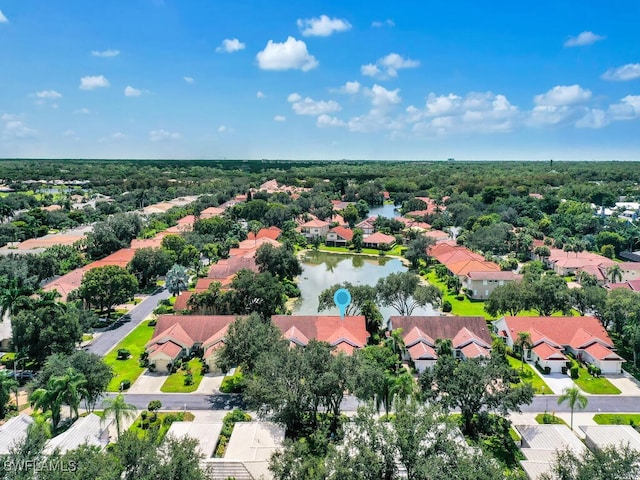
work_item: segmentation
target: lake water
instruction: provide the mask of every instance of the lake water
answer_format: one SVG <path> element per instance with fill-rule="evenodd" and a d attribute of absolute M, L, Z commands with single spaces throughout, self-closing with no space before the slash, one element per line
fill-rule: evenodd
<path fill-rule="evenodd" d="M 303 272 L 298 279 L 298 286 L 301 292 L 301 296 L 294 306 L 293 313 L 303 315 L 311 315 L 318 314 L 319 296 L 321 292 L 335 284 L 347 281 L 355 285 L 375 285 L 379 279 L 396 272 L 403 272 L 408 270 L 397 258 L 339 254 L 315 251 L 308 251 L 301 260 Z M 430 305 L 425 308 L 416 308 L 413 315 L 440 315 Z M 380 311 L 386 320 L 392 315 L 398 315 L 394 309 L 382 307 Z M 330 310 L 323 311 L 322 314 L 333 315 L 338 315 L 340 311 L 335 307 Z"/>
<path fill-rule="evenodd" d="M 370 208 L 368 216 L 380 216 L 388 218 L 394 218 L 400 216 L 400 212 L 395 210 L 396 206 L 389 204 L 384 205 Z"/>

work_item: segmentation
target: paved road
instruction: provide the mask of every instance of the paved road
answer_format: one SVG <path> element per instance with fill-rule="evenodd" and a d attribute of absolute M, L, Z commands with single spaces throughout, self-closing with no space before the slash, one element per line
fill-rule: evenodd
<path fill-rule="evenodd" d="M 161 400 L 164 409 L 177 410 L 231 410 L 237 408 L 246 408 L 241 395 L 235 394 L 222 394 L 208 395 L 186 394 L 125 394 L 125 398 L 126 402 L 134 405 L 140 409 L 146 409 L 148 404 L 152 400 Z M 116 394 L 106 394 L 105 397 L 111 397 Z"/>
<path fill-rule="evenodd" d="M 104 332 L 89 346 L 88 351 L 96 354 L 100 356 L 106 355 L 113 347 L 137 326 L 155 309 L 160 301 L 170 297 L 169 293 L 166 289 L 154 295 L 151 295 L 135 307 L 130 311 L 131 321 L 128 322 L 113 330 L 109 330 Z"/>
<path fill-rule="evenodd" d="M 233 394 L 201 395 L 195 394 L 125 394 L 126 401 L 142 409 L 146 408 L 150 400 L 160 399 L 164 408 L 179 410 L 185 409 L 190 410 L 227 410 L 244 407 L 241 395 Z M 640 413 L 640 397 L 624 396 L 608 396 L 589 396 L 589 403 L 584 411 L 588 412 L 629 413 Z M 532 404 L 523 406 L 521 411 L 526 412 L 541 413 L 545 411 L 554 412 L 570 412 L 568 404 L 558 405 L 557 400 L 559 396 L 554 395 L 536 396 Z M 358 404 L 357 398 L 348 395 L 342 402 L 342 411 L 347 412 L 356 411 Z"/>

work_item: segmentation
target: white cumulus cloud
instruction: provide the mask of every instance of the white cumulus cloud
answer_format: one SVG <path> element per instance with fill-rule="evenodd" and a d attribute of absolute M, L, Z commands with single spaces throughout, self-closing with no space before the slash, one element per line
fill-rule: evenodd
<path fill-rule="evenodd" d="M 403 57 L 396 53 L 391 53 L 377 60 L 376 64 L 371 64 L 371 63 L 361 66 L 361 72 L 363 75 L 375 77 L 397 77 L 398 71 L 402 69 L 415 68 L 421 65 L 419 61 Z"/>
<path fill-rule="evenodd" d="M 153 130 L 149 132 L 149 139 L 153 142 L 157 142 L 169 140 L 178 140 L 182 138 L 181 134 L 177 132 L 170 132 L 163 129 Z"/>
<path fill-rule="evenodd" d="M 303 36 L 321 36 L 325 37 L 337 32 L 348 31 L 352 26 L 346 19 L 331 18 L 326 15 L 319 16 L 321 17 L 305 19 L 298 19 L 297 24 Z"/>
<path fill-rule="evenodd" d="M 356 94 L 360 91 L 361 87 L 361 84 L 357 81 L 347 81 L 345 84 L 336 90 L 332 90 L 337 92 L 340 93 L 352 94 Z"/>
<path fill-rule="evenodd" d="M 256 97 L 257 99 L 261 99 L 265 98 L 265 94 L 261 91 L 257 91 L 256 93 Z"/>
<path fill-rule="evenodd" d="M 0 23 L 8 23 L 8 19 L 7 18 L 0 9 Z"/>
<path fill-rule="evenodd" d="M 592 94 L 590 90 L 584 89 L 576 84 L 569 86 L 556 86 L 543 94 L 536 95 L 534 98 L 534 103 L 539 106 L 565 106 L 583 103 L 591 98 Z"/>
<path fill-rule="evenodd" d="M 282 115 L 277 115 L 272 119 L 276 122 L 284 122 L 286 121 L 286 117 Z"/>
<path fill-rule="evenodd" d="M 102 75 L 98 75 L 96 76 L 86 76 L 81 78 L 79 88 L 83 90 L 93 90 L 97 88 L 105 88 L 110 86 L 109 81 Z"/>
<path fill-rule="evenodd" d="M 292 93 L 287 97 L 287 101 L 290 103 L 292 103 L 300 101 L 303 98 L 297 93 Z"/>
<path fill-rule="evenodd" d="M 321 114 L 317 119 L 316 123 L 317 127 L 321 128 L 332 127 L 337 127 L 346 126 L 345 122 L 335 117 L 330 116 L 326 114 Z"/>
<path fill-rule="evenodd" d="M 391 19 L 387 19 L 383 21 L 373 21 L 371 25 L 372 27 L 376 28 L 380 28 L 385 26 L 389 27 L 393 27 L 395 26 L 395 22 Z"/>
<path fill-rule="evenodd" d="M 61 98 L 62 96 L 63 95 L 55 90 L 44 90 L 35 93 L 35 97 L 42 99 L 54 99 Z"/>
<path fill-rule="evenodd" d="M 606 111 L 599 109 L 591 109 L 581 118 L 576 121 L 575 126 L 578 128 L 591 128 L 595 129 L 604 127 L 610 123 L 609 118 Z"/>
<path fill-rule="evenodd" d="M 195 81 L 195 79 L 193 77 L 185 76 L 183 78 L 185 82 L 189 84 L 193 84 Z"/>
<path fill-rule="evenodd" d="M 630 120 L 640 118 L 640 95 L 629 95 L 621 99 L 620 103 L 610 105 L 609 109 L 609 113 L 614 120 Z"/>
<path fill-rule="evenodd" d="M 341 110 L 341 107 L 335 100 L 323 101 L 324 100 L 316 101 L 309 97 L 292 102 L 292 108 L 295 113 L 299 115 L 319 115 L 337 112 Z"/>
<path fill-rule="evenodd" d="M 294 37 L 289 36 L 285 42 L 280 43 L 269 40 L 265 48 L 258 53 L 256 57 L 260 68 L 264 70 L 289 70 L 293 69 L 307 71 L 314 69 L 319 64 L 315 57 L 308 52 L 307 47 L 304 41 L 295 39 Z"/>
<path fill-rule="evenodd" d="M 389 90 L 375 83 L 371 89 L 365 89 L 365 94 L 371 98 L 371 102 L 373 106 L 378 107 L 386 106 L 400 103 L 402 99 L 399 95 L 399 89 Z"/>
<path fill-rule="evenodd" d="M 30 138 L 36 135 L 37 131 L 28 127 L 21 117 L 11 114 L 4 113 L 0 118 L 0 138 L 6 140 Z"/>
<path fill-rule="evenodd" d="M 97 51 L 95 50 L 91 52 L 91 55 L 96 57 L 109 58 L 115 57 L 119 55 L 121 51 L 113 49 L 109 49 L 107 50 L 101 51 Z"/>
<path fill-rule="evenodd" d="M 241 42 L 236 38 L 231 39 L 224 39 L 219 47 L 216 48 L 216 51 L 220 53 L 231 53 L 239 51 L 245 49 L 246 47 L 245 43 Z"/>
<path fill-rule="evenodd" d="M 131 86 L 126 86 L 124 90 L 124 95 L 128 97 L 136 97 L 141 95 L 142 91 Z"/>
<path fill-rule="evenodd" d="M 640 63 L 635 63 L 633 64 L 627 64 L 623 66 L 617 68 L 613 68 L 606 71 L 602 76 L 603 80 L 616 81 L 627 81 L 636 79 L 640 78 Z"/>
<path fill-rule="evenodd" d="M 606 36 L 598 35 L 590 31 L 583 31 L 578 35 L 574 37 L 570 37 L 564 44 L 565 47 L 588 46 L 593 44 L 606 38 Z"/>

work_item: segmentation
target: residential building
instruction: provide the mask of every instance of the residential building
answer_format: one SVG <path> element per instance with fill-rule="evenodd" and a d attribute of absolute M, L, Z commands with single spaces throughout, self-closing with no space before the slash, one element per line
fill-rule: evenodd
<path fill-rule="evenodd" d="M 236 315 L 159 315 L 153 337 L 145 346 L 148 356 L 149 363 L 154 365 L 157 372 L 168 372 L 171 366 L 178 360 L 189 355 L 196 350 L 202 349 L 204 363 L 209 366 L 211 371 L 215 371 L 216 351 L 224 345 L 224 339 L 229 325 L 237 319 Z"/>
<path fill-rule="evenodd" d="M 315 219 L 304 223 L 298 227 L 301 234 L 309 240 L 311 240 L 317 237 L 321 238 L 325 238 L 329 231 L 330 223 L 322 220 Z"/>
<path fill-rule="evenodd" d="M 502 286 L 510 282 L 522 280 L 522 276 L 511 271 L 497 271 L 493 269 L 487 270 L 483 271 L 470 271 L 466 273 L 466 281 L 463 285 L 467 290 L 468 297 L 475 299 L 487 299 L 493 290 L 499 286 Z"/>
<path fill-rule="evenodd" d="M 376 232 L 364 238 L 363 242 L 363 246 L 366 248 L 380 249 L 381 250 L 387 249 L 394 245 L 396 241 L 394 236 L 388 235 L 380 232 Z"/>
<path fill-rule="evenodd" d="M 454 355 L 458 358 L 463 359 L 489 356 L 492 340 L 484 317 L 404 316 L 391 316 L 388 325 L 389 331 L 401 329 L 406 351 L 405 360 L 412 360 L 417 370 L 421 372 L 435 364 L 438 358 L 436 351 L 436 340 L 451 340 Z"/>
<path fill-rule="evenodd" d="M 520 332 L 530 333 L 532 348 L 528 350 L 526 355 L 527 359 L 539 364 L 544 370 L 548 366 L 550 373 L 560 373 L 566 371 L 568 359 L 566 354 L 570 353 L 579 360 L 593 365 L 601 369 L 602 373 L 620 374 L 622 370 L 624 359 L 616 353 L 613 343 L 606 330 L 597 318 L 585 316 L 578 317 L 505 317 L 493 322 L 493 331 L 504 340 L 507 346 L 513 348 Z"/>
<path fill-rule="evenodd" d="M 31 416 L 25 414 L 21 414 L 9 419 L 7 422 L 0 426 L 0 455 L 8 455 L 15 444 L 16 444 L 22 441 L 26 438 L 28 428 L 34 421 Z"/>
<path fill-rule="evenodd" d="M 366 346 L 369 335 L 366 329 L 365 316 L 346 316 L 342 318 L 338 316 L 316 315 L 274 315 L 271 320 L 283 333 L 284 338 L 289 340 L 291 346 L 306 346 L 311 339 L 327 342 L 338 351 L 342 351 L 348 354 Z"/>
<path fill-rule="evenodd" d="M 106 447 L 110 440 L 109 427 L 114 419 L 103 419 L 94 413 L 89 413 L 88 415 L 77 419 L 66 431 L 52 438 L 45 443 L 44 454 L 50 454 L 57 450 L 63 454 L 71 450 L 75 450 L 82 445 L 95 446 L 101 448 Z"/>
<path fill-rule="evenodd" d="M 249 232 L 247 238 L 249 240 L 255 240 L 264 238 L 268 238 L 275 241 L 281 236 L 282 230 L 275 226 L 270 226 L 272 227 L 264 228 L 260 229 L 256 235 L 254 232 Z"/>
<path fill-rule="evenodd" d="M 328 232 L 325 242 L 326 245 L 333 246 L 338 246 L 345 247 L 352 242 L 353 235 L 353 231 L 346 227 L 339 226 L 335 227 Z"/>
<path fill-rule="evenodd" d="M 362 230 L 365 237 L 374 233 L 375 231 L 375 225 L 374 225 L 377 218 L 376 216 L 372 216 L 362 221 L 356 225 L 356 228 L 358 228 Z"/>

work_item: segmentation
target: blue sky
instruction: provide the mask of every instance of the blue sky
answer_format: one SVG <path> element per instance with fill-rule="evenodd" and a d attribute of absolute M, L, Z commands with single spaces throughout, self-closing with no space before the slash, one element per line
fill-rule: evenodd
<path fill-rule="evenodd" d="M 89 2 L 77 0 L 0 0 L 0 157 L 360 159 L 603 159 L 640 160 L 640 37 L 637 33 L 640 1 L 540 1 L 530 5 L 512 1 L 304 1 L 136 0 Z"/>

